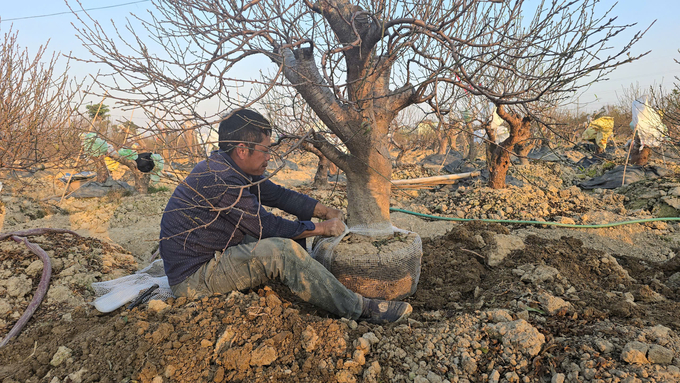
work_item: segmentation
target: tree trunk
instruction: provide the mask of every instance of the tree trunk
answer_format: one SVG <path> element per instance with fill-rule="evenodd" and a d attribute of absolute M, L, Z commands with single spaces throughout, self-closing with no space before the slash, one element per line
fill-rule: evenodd
<path fill-rule="evenodd" d="M 377 164 L 373 161 L 375 167 L 380 166 L 382 170 L 372 170 L 370 166 L 366 165 L 362 166 L 357 164 L 351 171 L 346 171 L 347 181 L 347 198 L 349 202 L 347 209 L 348 214 L 347 225 L 351 227 L 361 224 L 371 225 L 374 224 L 382 224 L 390 222 L 389 210 L 390 202 L 390 193 L 391 165 L 389 161 L 384 161 L 384 164 Z"/>
<path fill-rule="evenodd" d="M 648 162 L 651 152 L 650 148 L 646 146 L 641 149 L 639 148 L 642 146 L 637 135 L 631 144 L 632 146 L 631 151 L 631 155 L 630 160 L 632 164 L 642 166 L 647 166 Z"/>
<path fill-rule="evenodd" d="M 510 162 L 510 153 L 501 146 L 494 143 L 489 143 L 487 154 L 487 165 L 489 172 L 489 177 L 488 186 L 493 189 L 500 189 L 505 188 L 506 184 L 505 181 Z"/>
<path fill-rule="evenodd" d="M 514 149 L 516 155 L 519 159 L 521 165 L 528 165 L 529 163 L 528 155 L 531 150 L 534 146 L 534 141 L 528 139 L 520 142 L 515 145 Z"/>
<path fill-rule="evenodd" d="M 512 150 L 518 142 L 528 139 L 530 132 L 530 126 L 531 120 L 528 116 L 521 119 L 519 115 L 508 113 L 502 105 L 496 108 L 498 115 L 510 125 L 509 131 L 510 135 L 507 139 L 499 144 L 495 144 L 495 132 L 491 132 L 487 125 L 487 133 L 491 139 L 487 151 L 487 166 L 490 173 L 488 187 L 496 189 L 506 188 L 506 184 L 505 180 L 510 163 L 510 154 Z"/>
<path fill-rule="evenodd" d="M 96 182 L 101 183 L 105 183 L 109 176 L 109 172 L 105 161 L 104 156 L 100 156 L 95 158 L 94 159 L 96 167 Z"/>
<path fill-rule="evenodd" d="M 440 128 L 437 132 L 438 150 L 437 154 L 442 155 L 447 153 L 447 150 L 448 138 L 444 131 L 443 133 Z"/>
<path fill-rule="evenodd" d="M 473 132 L 469 132 L 468 135 L 469 147 L 468 154 L 466 158 L 466 159 L 470 161 L 474 161 L 478 155 L 478 145 L 475 141 L 475 136 Z M 469 125 L 467 129 L 470 129 Z"/>
<path fill-rule="evenodd" d="M 150 181 L 150 173 L 143 173 L 138 170 L 136 161 L 131 160 L 127 158 L 122 157 L 116 153 L 112 153 L 112 157 L 117 161 L 128 168 L 131 172 L 134 179 L 135 186 L 135 190 L 141 194 L 147 194 Z"/>
<path fill-rule="evenodd" d="M 324 156 L 318 156 L 318 164 L 312 187 L 317 189 L 322 188 L 326 188 L 328 185 L 328 174 L 330 167 L 331 162 Z"/>
<path fill-rule="evenodd" d="M 451 149 L 452 150 L 457 152 L 458 150 L 457 142 L 458 134 L 456 133 L 451 134 L 447 135 L 448 139 L 448 144 Z"/>

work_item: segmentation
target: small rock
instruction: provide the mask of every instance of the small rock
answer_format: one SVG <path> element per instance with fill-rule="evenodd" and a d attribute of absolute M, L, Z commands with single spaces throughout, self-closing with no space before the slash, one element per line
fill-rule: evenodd
<path fill-rule="evenodd" d="M 676 289 L 680 288 L 680 272 L 676 272 L 669 277 L 666 283 L 667 286 L 671 288 Z"/>
<path fill-rule="evenodd" d="M 42 274 L 43 266 L 43 262 L 40 260 L 35 260 L 25 269 L 25 273 L 30 277 L 36 277 Z"/>
<path fill-rule="evenodd" d="M 82 368 L 76 372 L 69 374 L 65 380 L 66 381 L 74 383 L 81 383 L 83 380 L 83 375 L 87 373 L 88 369 Z"/>
<path fill-rule="evenodd" d="M 251 366 L 267 366 L 274 362 L 278 357 L 277 351 L 273 346 L 263 345 L 257 349 L 252 352 L 250 362 Z"/>
<path fill-rule="evenodd" d="M 512 317 L 509 311 L 504 309 L 498 309 L 496 310 L 492 310 L 488 312 L 487 313 L 489 320 L 490 321 L 494 323 L 507 322 L 508 322 L 512 321 Z"/>
<path fill-rule="evenodd" d="M 426 378 L 429 383 L 441 383 L 443 382 L 442 378 L 438 375 L 431 371 L 429 371 Z"/>
<path fill-rule="evenodd" d="M 21 274 L 18 276 L 12 277 L 8 279 L 6 284 L 7 294 L 12 297 L 16 297 L 20 298 L 26 295 L 31 292 L 32 288 L 32 281 L 25 274 Z"/>
<path fill-rule="evenodd" d="M 532 357 L 537 355 L 540 351 L 542 346 L 545 342 L 545 336 L 539 332 L 536 328 L 523 319 L 520 319 L 515 321 L 496 324 L 490 324 L 485 327 L 490 336 L 502 338 L 503 345 L 508 346 L 513 346 L 515 350 L 520 351 Z"/>
<path fill-rule="evenodd" d="M 175 374 L 176 368 L 174 365 L 171 364 L 167 364 L 164 371 L 164 376 L 167 378 L 169 378 L 173 376 Z"/>
<path fill-rule="evenodd" d="M 150 300 L 148 303 L 148 309 L 152 311 L 157 313 L 162 311 L 168 307 L 169 305 L 164 302 L 161 300 Z"/>
<path fill-rule="evenodd" d="M 490 266 L 498 266 L 512 251 L 524 249 L 525 245 L 521 237 L 511 235 L 497 234 L 494 238 L 496 245 L 494 249 L 487 254 L 487 261 Z"/>
<path fill-rule="evenodd" d="M 604 354 L 608 354 L 612 352 L 614 349 L 614 345 L 610 342 L 606 340 L 602 339 L 598 339 L 594 341 L 594 344 L 597 350 Z"/>
<path fill-rule="evenodd" d="M 489 383 L 498 383 L 500 379 L 500 375 L 499 371 L 495 370 L 493 370 L 489 375 Z"/>
<path fill-rule="evenodd" d="M 313 327 L 308 325 L 301 335 L 302 337 L 302 341 L 304 349 L 308 352 L 313 351 L 316 347 L 319 337 Z"/>
<path fill-rule="evenodd" d="M 646 354 L 649 347 L 646 343 L 636 341 L 632 341 L 625 345 L 621 354 L 621 359 L 626 362 L 630 364 L 646 364 L 650 362 L 646 359 Z"/>
<path fill-rule="evenodd" d="M 551 281 L 555 278 L 560 274 L 556 268 L 548 266 L 543 265 L 539 265 L 530 272 L 528 272 L 521 276 L 522 281 L 536 284 L 541 283 L 547 281 Z"/>
<path fill-rule="evenodd" d="M 367 338 L 360 337 L 362 338 L 358 338 L 355 342 L 354 345 L 356 349 L 361 351 L 365 354 L 368 354 L 370 351 L 370 347 L 371 345 Z"/>
<path fill-rule="evenodd" d="M 566 378 L 564 373 L 556 373 L 552 376 L 551 383 L 564 383 Z"/>
<path fill-rule="evenodd" d="M 60 365 L 69 358 L 70 358 L 72 354 L 72 350 L 64 346 L 60 346 L 57 351 L 53 356 L 49 364 L 55 367 L 56 367 Z"/>
<path fill-rule="evenodd" d="M 652 345 L 648 351 L 647 358 L 650 363 L 661 364 L 665 364 L 663 365 L 669 364 L 672 362 L 674 355 L 673 351 L 665 347 L 658 345 Z"/>
<path fill-rule="evenodd" d="M 280 299 L 276 295 L 272 293 L 273 294 L 268 294 L 266 297 L 266 305 L 271 308 L 277 307 L 281 305 L 282 303 Z"/>
<path fill-rule="evenodd" d="M 12 312 L 12 305 L 9 303 L 4 299 L 0 299 L 0 318 L 4 317 L 7 315 Z"/>
<path fill-rule="evenodd" d="M 562 299 L 551 295 L 545 292 L 541 292 L 537 298 L 544 310 L 550 315 L 555 315 L 561 312 L 565 312 L 570 308 L 570 304 Z"/>
<path fill-rule="evenodd" d="M 371 345 L 377 344 L 379 341 L 378 337 L 372 332 L 368 332 L 364 334 L 361 337 L 367 339 Z"/>
<path fill-rule="evenodd" d="M 355 383 L 356 379 L 352 373 L 348 370 L 343 369 L 343 370 L 338 371 L 336 374 L 336 378 L 338 383 Z"/>

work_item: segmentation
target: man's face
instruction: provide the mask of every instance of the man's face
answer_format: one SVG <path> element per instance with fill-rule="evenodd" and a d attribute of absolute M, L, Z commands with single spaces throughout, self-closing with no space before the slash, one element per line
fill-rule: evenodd
<path fill-rule="evenodd" d="M 251 154 L 246 146 L 245 151 L 242 161 L 239 165 L 243 171 L 250 175 L 257 176 L 261 175 L 265 172 L 270 156 L 269 150 L 271 143 L 270 137 L 262 133 L 262 141 L 258 144 L 256 144 Z"/>

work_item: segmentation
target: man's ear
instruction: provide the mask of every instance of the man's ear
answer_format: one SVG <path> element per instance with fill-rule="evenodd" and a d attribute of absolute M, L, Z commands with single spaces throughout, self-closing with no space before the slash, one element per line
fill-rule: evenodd
<path fill-rule="evenodd" d="M 241 143 L 235 147 L 236 154 L 240 159 L 244 159 L 246 158 L 248 153 L 248 149 L 245 144 Z"/>

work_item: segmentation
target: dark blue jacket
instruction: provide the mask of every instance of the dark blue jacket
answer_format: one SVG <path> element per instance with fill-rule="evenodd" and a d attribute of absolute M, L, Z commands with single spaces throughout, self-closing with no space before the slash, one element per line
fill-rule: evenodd
<path fill-rule="evenodd" d="M 292 238 L 307 230 L 313 230 L 316 226 L 310 221 L 317 201 L 307 196 L 277 185 L 261 176 L 254 177 L 245 174 L 233 161 L 229 155 L 221 151 L 215 151 L 208 159 L 197 164 L 184 182 L 177 186 L 166 207 L 161 221 L 160 242 L 160 253 L 170 285 L 179 284 L 214 257 L 215 252 L 240 244 L 247 234 L 255 238 L 266 238 L 275 237 Z M 266 211 L 262 205 L 278 208 L 298 217 L 299 221 L 287 220 Z"/>

